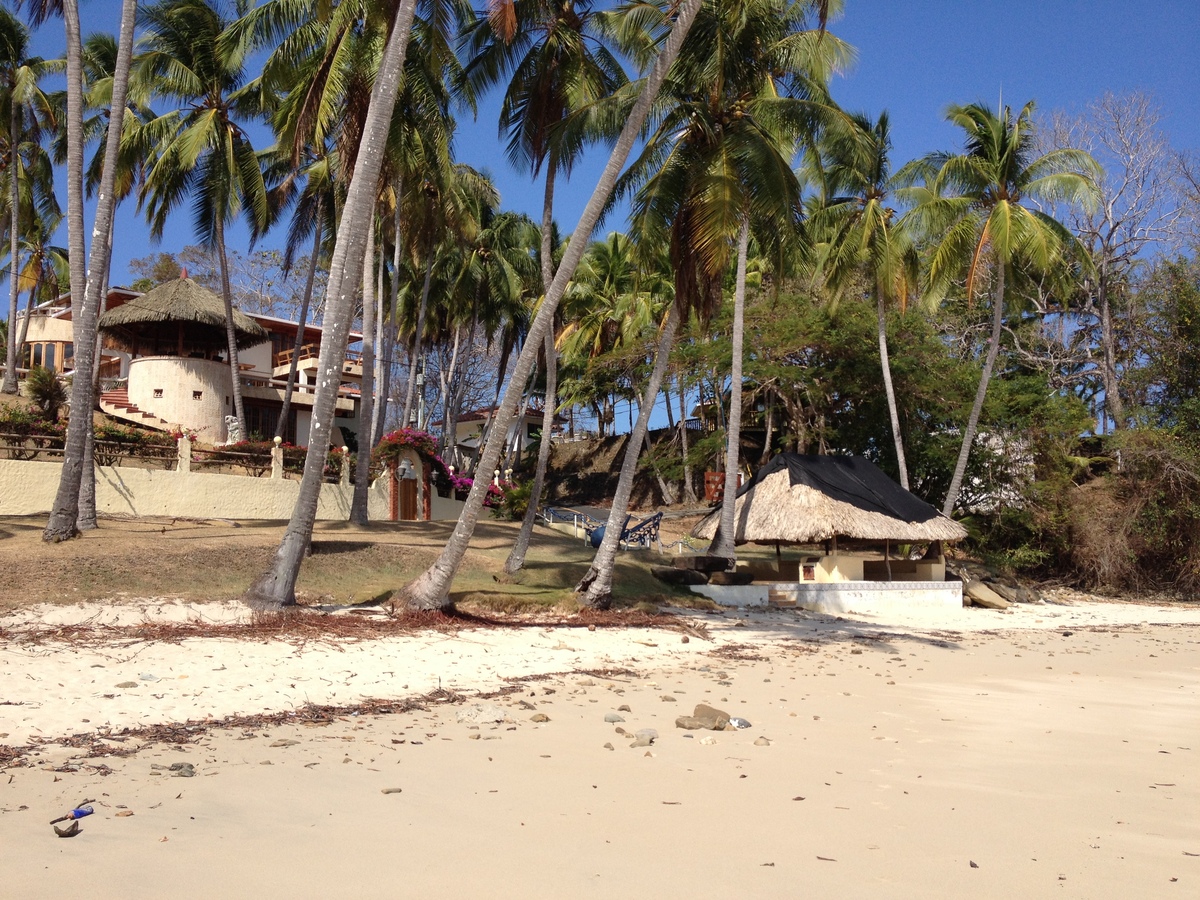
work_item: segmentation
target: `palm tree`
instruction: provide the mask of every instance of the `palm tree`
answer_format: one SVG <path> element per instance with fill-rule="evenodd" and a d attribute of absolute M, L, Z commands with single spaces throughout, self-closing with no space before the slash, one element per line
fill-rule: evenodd
<path fill-rule="evenodd" d="M 964 431 L 962 444 L 942 512 L 950 516 L 957 501 L 1002 336 L 1007 285 L 1014 275 L 1047 273 L 1064 262 L 1064 251 L 1072 248 L 1077 259 L 1087 259 L 1076 239 L 1060 222 L 1030 203 L 1075 203 L 1090 207 L 1098 196 L 1099 165 L 1086 152 L 1067 148 L 1036 155 L 1032 100 L 1016 114 L 1007 106 L 998 114 L 984 104 L 953 105 L 946 119 L 964 130 L 966 141 L 963 154 L 935 153 L 907 165 L 896 178 L 905 183 L 922 185 L 906 189 L 904 195 L 914 206 L 901 222 L 929 240 L 928 296 L 943 297 L 956 277 L 965 277 L 966 300 L 971 301 L 982 284 L 992 279 L 992 332 L 976 396 Z"/>
<path fill-rule="evenodd" d="M 25 315 L 22 319 L 16 343 L 19 353 L 26 340 L 31 314 L 36 305 L 44 299 L 51 299 L 60 295 L 68 285 L 69 271 L 69 261 L 66 249 L 52 244 L 51 241 L 62 219 L 61 214 L 48 222 L 37 216 L 32 225 L 26 229 L 26 234 L 22 241 L 22 248 L 26 255 L 17 277 L 20 286 L 28 292 Z"/>
<path fill-rule="evenodd" d="M 269 224 L 267 190 L 259 160 L 245 130 L 238 121 L 259 115 L 259 94 L 248 82 L 245 55 L 227 51 L 222 36 L 231 24 L 208 0 L 162 0 L 142 11 L 142 50 L 136 62 L 135 77 L 141 86 L 179 107 L 156 117 L 140 129 L 140 139 L 147 142 L 148 171 L 138 204 L 145 208 L 153 237 L 160 238 L 168 218 L 183 201 L 191 199 L 194 224 L 204 246 L 216 251 L 225 306 L 234 409 L 239 423 L 245 423 L 225 232 L 226 227 L 242 212 L 256 234 Z"/>
<path fill-rule="evenodd" d="M 752 223 L 765 223 L 765 230 L 782 237 L 795 229 L 800 209 L 800 186 L 790 163 L 794 143 L 841 117 L 824 89 L 828 77 L 849 58 L 849 47 L 824 32 L 824 8 L 819 4 L 781 0 L 719 0 L 703 7 L 664 95 L 665 112 L 624 183 L 638 186 L 631 214 L 643 239 L 668 243 L 675 280 L 676 326 L 694 311 L 704 320 L 719 306 L 731 256 L 736 254 L 730 412 L 727 424 L 726 501 L 714 554 L 733 560 L 733 505 L 739 461 L 743 324 L 748 250 Z M 602 608 L 611 603 L 612 572 L 636 464 L 655 397 L 648 392 L 627 449 L 609 520 L 617 526 L 607 531 L 590 569 L 577 586 L 585 604 Z M 654 367 L 660 384 L 666 361 L 659 359 Z M 814 11 L 820 24 L 815 30 L 805 26 Z M 653 374 L 647 390 L 659 386 Z"/>
<path fill-rule="evenodd" d="M 818 208 L 811 218 L 813 241 L 817 246 L 818 265 L 835 303 L 864 276 L 875 299 L 879 354 L 901 487 L 910 488 L 903 439 L 888 353 L 886 312 L 888 303 L 897 303 L 903 313 L 910 295 L 917 289 L 919 260 L 910 238 L 896 220 L 896 211 L 886 204 L 892 185 L 888 156 L 891 146 L 888 115 L 884 111 L 873 124 L 864 115 L 851 116 L 857 130 L 847 135 L 832 134 L 810 157 L 809 176 L 819 187 Z"/>
<path fill-rule="evenodd" d="M 627 80 L 622 66 L 603 43 L 593 3 L 583 0 L 493 0 L 486 15 L 467 32 L 464 40 L 471 58 L 464 75 L 480 90 L 490 87 L 511 73 L 500 112 L 500 133 L 508 135 L 508 155 L 513 164 L 528 167 L 535 178 L 545 164 L 540 260 L 543 292 L 548 292 L 553 279 L 553 201 L 557 172 L 568 171 L 582 147 L 557 141 L 555 129 L 570 115 L 609 96 Z M 545 339 L 543 351 L 547 374 L 542 433 L 530 502 L 519 534 L 506 563 L 506 570 L 513 574 L 522 567 L 536 514 L 551 448 L 550 438 L 556 411 L 556 375 L 549 372 L 557 363 L 552 335 Z"/>
<path fill-rule="evenodd" d="M 57 211 L 51 180 L 47 182 L 48 161 L 40 143 L 43 131 L 55 129 L 55 114 L 49 99 L 39 86 L 39 81 L 53 66 L 40 58 L 29 56 L 29 32 L 7 8 L 0 10 L 0 112 L 7 127 L 3 140 L 7 145 L 5 172 L 8 183 L 7 201 L 10 272 L 9 322 L 15 326 L 19 296 L 17 276 L 23 211 L 32 216 L 35 203 L 42 218 L 52 217 Z M 7 363 L 0 392 L 16 394 L 19 347 L 16 328 L 9 327 L 7 337 Z M 41 178 L 34 177 L 38 168 L 45 170 Z"/>
<path fill-rule="evenodd" d="M 82 45 L 76 0 L 61 0 L 67 40 L 67 124 L 68 230 L 73 310 L 73 337 L 76 372 L 92 373 L 97 345 L 97 319 L 111 258 L 113 217 L 116 205 L 117 170 L 124 116 L 111 117 L 105 138 L 105 156 L 98 184 L 91 256 L 85 261 L 83 202 L 84 151 Z M 92 377 L 77 377 L 72 380 L 71 409 L 77 412 L 68 421 L 60 480 L 49 520 L 43 534 L 44 541 L 58 542 L 77 536 L 81 488 L 87 456 L 88 437 L 92 429 L 91 409 L 94 403 L 94 383 Z M 111 109 L 125 109 L 131 66 L 136 0 L 123 0 L 111 92 Z M 41 8 L 49 15 L 49 4 Z"/>
<path fill-rule="evenodd" d="M 356 297 L 365 258 L 366 230 L 371 227 L 386 150 L 387 135 L 398 91 L 416 0 L 400 0 L 386 37 L 386 46 L 382 55 L 363 126 L 330 267 L 322 345 L 318 365 L 318 388 L 314 397 L 309 446 L 297 503 L 270 570 L 259 577 L 243 596 L 248 604 L 262 608 L 278 608 L 295 602 L 295 584 L 300 565 L 311 540 L 335 408 Z"/>
<path fill-rule="evenodd" d="M 595 189 L 584 210 L 543 301 L 530 327 L 526 343 L 518 359 L 503 400 L 495 415 L 499 421 L 509 421 L 515 413 L 539 351 L 552 324 L 559 302 L 587 246 L 589 238 L 613 191 L 622 168 L 701 6 L 703 0 L 684 0 L 674 10 L 674 22 L 664 15 L 664 27 L 670 27 L 658 57 L 622 129 Z M 438 559 L 416 579 L 396 594 L 409 609 L 445 609 L 450 607 L 449 589 L 465 553 L 482 508 L 488 485 L 486 479 L 476 478 L 455 529 Z M 507 436 L 502 429 L 494 429 L 486 441 L 476 470 L 486 472 L 496 467 Z"/>

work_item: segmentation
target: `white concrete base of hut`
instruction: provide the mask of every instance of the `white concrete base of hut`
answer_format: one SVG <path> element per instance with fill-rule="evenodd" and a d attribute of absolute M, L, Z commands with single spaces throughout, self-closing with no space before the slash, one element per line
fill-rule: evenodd
<path fill-rule="evenodd" d="M 709 598 L 722 606 L 741 607 L 772 606 L 783 608 L 798 608 L 828 614 L 854 613 L 880 615 L 917 608 L 928 609 L 961 609 L 963 605 L 962 583 L 958 581 L 912 581 L 880 582 L 859 581 L 831 583 L 764 582 L 745 585 L 693 585 L 690 590 Z"/>

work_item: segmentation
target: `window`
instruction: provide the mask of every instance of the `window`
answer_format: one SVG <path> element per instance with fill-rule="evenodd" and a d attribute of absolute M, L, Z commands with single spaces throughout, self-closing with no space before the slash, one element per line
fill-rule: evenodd
<path fill-rule="evenodd" d="M 56 344 L 47 344 L 45 348 L 45 367 L 51 370 L 55 370 L 55 356 Z"/>
<path fill-rule="evenodd" d="M 163 388 L 158 388 L 153 390 L 153 395 L 154 399 L 159 399 L 163 398 Z"/>
<path fill-rule="evenodd" d="M 33 347 L 33 366 L 41 366 L 43 357 L 43 344 L 35 344 Z"/>
<path fill-rule="evenodd" d="M 192 392 L 193 399 L 198 401 L 203 399 L 203 391 L 196 390 Z"/>

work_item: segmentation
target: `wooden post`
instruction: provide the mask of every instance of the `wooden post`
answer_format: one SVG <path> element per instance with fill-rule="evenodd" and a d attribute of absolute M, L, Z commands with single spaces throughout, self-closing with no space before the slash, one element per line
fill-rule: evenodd
<path fill-rule="evenodd" d="M 431 466 L 427 465 L 425 460 L 421 460 L 422 472 L 423 495 L 422 510 L 424 521 L 431 521 L 432 517 L 432 504 L 431 499 L 432 491 L 430 470 Z"/>

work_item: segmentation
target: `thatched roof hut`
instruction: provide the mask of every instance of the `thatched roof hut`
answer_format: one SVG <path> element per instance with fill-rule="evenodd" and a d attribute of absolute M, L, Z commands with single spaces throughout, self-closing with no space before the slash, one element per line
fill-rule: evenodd
<path fill-rule="evenodd" d="M 97 325 L 113 342 L 129 351 L 149 355 L 173 355 L 206 354 L 227 348 L 225 307 L 221 297 L 186 276 L 159 285 L 146 293 L 104 313 Z M 269 340 L 268 332 L 255 320 L 235 309 L 233 313 L 238 348 L 245 349 Z"/>
<path fill-rule="evenodd" d="M 872 463 L 860 456 L 816 456 L 785 453 L 776 456 L 739 490 L 735 503 L 736 542 L 813 544 L 839 537 L 869 541 L 917 542 L 958 540 L 967 536 L 964 528 L 894 482 Z M 702 539 L 714 539 L 719 523 L 719 508 L 699 522 L 691 534 Z"/>

